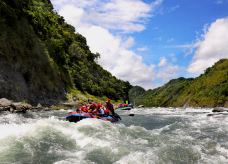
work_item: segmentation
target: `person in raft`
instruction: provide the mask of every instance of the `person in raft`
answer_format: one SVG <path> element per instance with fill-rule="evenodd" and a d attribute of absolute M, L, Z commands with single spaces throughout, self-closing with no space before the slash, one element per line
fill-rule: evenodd
<path fill-rule="evenodd" d="M 102 116 L 106 115 L 105 114 L 104 106 L 100 103 L 98 103 L 97 106 L 97 111 L 96 109 L 97 115 Z"/>
<path fill-rule="evenodd" d="M 111 112 L 111 114 L 113 117 L 117 117 L 116 118 L 121 120 L 121 118 L 117 113 L 116 114 L 114 110 L 113 103 L 112 105 L 110 101 L 112 101 L 108 98 L 105 104 L 106 109 L 106 113 L 107 111 L 111 111 L 109 113 Z"/>
<path fill-rule="evenodd" d="M 112 101 L 108 98 L 106 102 L 105 101 L 106 113 L 111 113 L 113 116 L 115 114 L 113 104 L 112 105 L 110 101 Z"/>
<path fill-rule="evenodd" d="M 92 103 L 88 106 L 88 112 L 91 113 L 95 113 L 95 112 L 97 108 L 97 103 L 94 102 Z"/>

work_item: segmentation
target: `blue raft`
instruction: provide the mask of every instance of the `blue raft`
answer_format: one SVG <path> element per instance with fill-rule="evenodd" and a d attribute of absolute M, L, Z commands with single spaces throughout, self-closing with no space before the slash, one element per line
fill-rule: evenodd
<path fill-rule="evenodd" d="M 103 115 L 104 116 L 95 115 L 90 113 L 78 112 L 74 111 L 76 112 L 71 112 L 66 115 L 65 117 L 67 121 L 72 122 L 77 122 L 83 119 L 92 118 L 99 119 L 105 121 L 116 122 L 122 119 L 120 117 L 118 114 L 113 115 L 115 116 L 111 115 L 107 115 L 109 116 Z"/>

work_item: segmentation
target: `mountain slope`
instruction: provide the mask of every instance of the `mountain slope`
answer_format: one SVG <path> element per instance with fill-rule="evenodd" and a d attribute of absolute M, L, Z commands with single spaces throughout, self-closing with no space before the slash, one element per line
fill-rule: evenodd
<path fill-rule="evenodd" d="M 49 0 L 1 0 L 0 3 L 0 96 L 19 101 L 24 100 L 35 103 L 39 102 L 44 103 L 49 103 L 64 99 L 67 91 L 75 88 L 88 93 L 98 96 L 107 96 L 113 99 L 127 99 L 127 94 L 131 86 L 128 82 L 121 81 L 102 68 L 96 61 L 99 57 L 98 53 L 95 54 L 90 51 L 85 38 L 81 35 L 75 32 L 74 27 L 65 23 L 64 19 L 55 12 L 52 5 Z"/>
<path fill-rule="evenodd" d="M 211 67 L 206 70 L 205 73 L 200 76 L 196 78 L 190 86 L 191 87 L 186 87 L 184 92 L 180 95 L 179 100 L 175 105 L 184 105 L 185 102 L 187 104 L 185 105 L 194 106 L 199 106 L 204 107 L 208 106 L 212 107 L 217 106 L 225 106 L 225 105 L 228 100 L 228 59 L 222 59 L 216 63 Z"/>
<path fill-rule="evenodd" d="M 129 101 L 134 104 L 135 99 L 139 96 L 144 94 L 146 92 L 145 89 L 139 86 L 135 86 L 131 89 L 130 90 L 128 94 L 129 94 Z"/>
<path fill-rule="evenodd" d="M 58 75 L 54 64 L 50 62 L 50 59 L 45 46 L 36 34 L 26 18 L 20 10 L 13 8 L 15 4 L 10 1 L 5 2 L 1 0 L 0 9 L 1 14 L 0 21 L 0 88 L 0 97 L 6 97 L 15 100 L 34 100 L 32 101 L 42 100 L 44 104 L 46 100 L 57 99 L 62 99 L 64 94 L 64 87 L 63 83 Z"/>
<path fill-rule="evenodd" d="M 168 107 L 168 106 L 179 107 L 186 106 L 201 107 L 228 106 L 228 59 L 223 59 L 218 61 L 215 65 L 207 69 L 205 73 L 194 79 L 187 79 L 181 78 L 172 80 L 163 86 L 153 90 L 148 90 L 143 95 L 136 97 L 135 101 L 137 105 L 142 104 L 146 106 L 161 106 Z"/>

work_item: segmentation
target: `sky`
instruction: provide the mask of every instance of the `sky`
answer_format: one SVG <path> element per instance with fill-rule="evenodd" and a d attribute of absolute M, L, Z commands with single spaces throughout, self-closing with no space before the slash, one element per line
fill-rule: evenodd
<path fill-rule="evenodd" d="M 67 22 L 75 27 L 76 31 L 86 37 L 90 50 L 95 53 L 98 52 L 101 56 L 98 61 L 99 64 L 118 78 L 129 82 L 133 85 L 141 86 L 146 89 L 152 89 L 160 86 L 172 79 L 180 77 L 196 77 L 203 73 L 206 68 L 210 67 L 221 58 L 228 58 L 228 0 L 132 0 L 51 0 L 55 9 Z"/>

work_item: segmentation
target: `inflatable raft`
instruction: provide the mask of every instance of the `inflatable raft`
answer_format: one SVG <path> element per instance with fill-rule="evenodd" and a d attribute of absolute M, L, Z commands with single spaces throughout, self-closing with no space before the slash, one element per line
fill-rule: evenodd
<path fill-rule="evenodd" d="M 116 110 L 131 110 L 133 107 L 131 104 L 120 104 Z"/>
<path fill-rule="evenodd" d="M 89 113 L 78 112 L 74 111 L 76 112 L 71 112 L 66 115 L 65 117 L 67 121 L 72 122 L 77 122 L 83 119 L 92 118 L 99 119 L 105 121 L 116 122 L 120 120 L 122 118 L 118 117 L 120 116 L 116 114 L 115 116 L 110 115 L 106 116 L 107 115 L 100 116 Z"/>
<path fill-rule="evenodd" d="M 115 110 L 131 110 L 133 108 L 128 106 L 126 107 L 119 107 Z"/>

